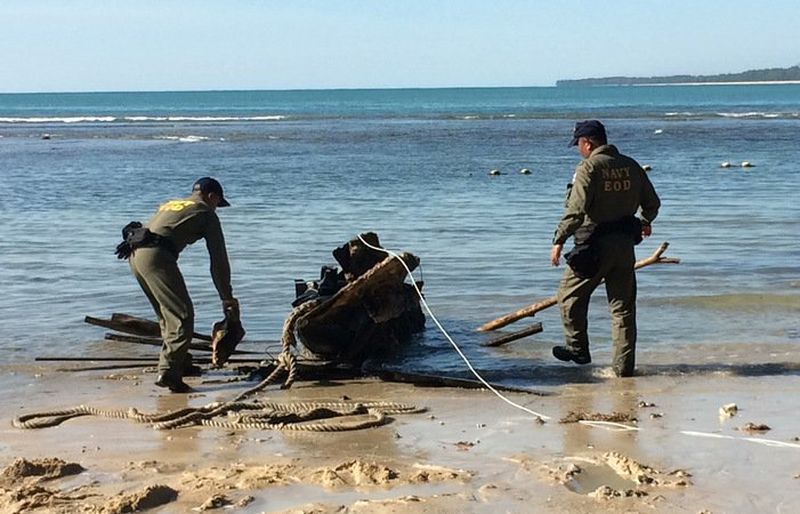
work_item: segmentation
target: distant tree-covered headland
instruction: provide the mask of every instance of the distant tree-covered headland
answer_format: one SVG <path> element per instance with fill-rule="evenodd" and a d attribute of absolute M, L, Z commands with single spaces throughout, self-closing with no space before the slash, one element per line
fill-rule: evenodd
<path fill-rule="evenodd" d="M 725 83 L 760 82 L 773 82 L 800 81 L 800 65 L 786 68 L 774 68 L 751 70 L 738 73 L 734 73 L 711 75 L 678 75 L 654 77 L 625 77 L 621 76 L 600 78 L 591 78 L 568 80 L 560 80 L 556 82 L 556 86 L 611 86 L 669 84 Z"/>

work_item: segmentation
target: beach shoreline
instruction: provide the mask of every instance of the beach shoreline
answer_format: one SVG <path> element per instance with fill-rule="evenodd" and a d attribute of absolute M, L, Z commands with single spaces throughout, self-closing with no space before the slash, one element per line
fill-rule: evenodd
<path fill-rule="evenodd" d="M 3 368 L 4 390 L 18 392 L 4 397 L 0 463 L 4 468 L 0 511 L 13 512 L 109 512 L 149 486 L 166 486 L 178 494 L 151 512 L 183 512 L 227 504 L 244 513 L 259 512 L 717 512 L 770 511 L 800 502 L 797 480 L 800 475 L 800 427 L 796 421 L 800 383 L 797 373 L 749 376 L 726 371 L 693 375 L 676 374 L 617 379 L 587 375 L 587 382 L 547 387 L 548 395 L 508 394 L 511 400 L 550 417 L 543 425 L 534 416 L 506 405 L 488 391 L 422 388 L 373 380 L 321 383 L 298 382 L 289 390 L 268 389 L 259 395 L 263 401 L 307 401 L 313 399 L 411 402 L 428 410 L 424 413 L 395 415 L 390 423 L 379 427 L 342 433 L 299 433 L 193 427 L 162 432 L 129 420 L 80 417 L 51 428 L 24 430 L 12 427 L 10 419 L 21 414 L 85 404 L 101 408 L 136 408 L 142 412 L 164 411 L 228 399 L 254 384 L 218 382 L 232 372 L 189 379 L 197 393 L 186 395 L 167 394 L 153 385 L 154 373 L 137 370 L 67 372 L 55 366 L 16 366 Z M 17 459 L 59 459 L 82 466 L 86 471 L 56 479 L 13 474 Z M 630 427 L 559 422 L 580 412 L 602 414 L 621 413 L 638 421 L 621 423 Z M 720 418 L 719 406 L 736 402 L 740 411 L 732 417 Z M 742 431 L 746 423 L 767 424 L 772 430 L 761 432 Z"/>

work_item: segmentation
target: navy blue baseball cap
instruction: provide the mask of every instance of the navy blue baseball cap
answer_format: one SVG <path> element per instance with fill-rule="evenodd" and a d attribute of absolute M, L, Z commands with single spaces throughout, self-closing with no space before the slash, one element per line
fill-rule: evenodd
<path fill-rule="evenodd" d="M 230 203 L 224 198 L 222 186 L 217 180 L 211 177 L 201 177 L 193 184 L 193 192 L 200 192 L 205 194 L 214 193 L 219 196 L 220 200 L 218 207 L 225 207 L 230 206 Z"/>
<path fill-rule="evenodd" d="M 580 137 L 587 137 L 598 136 L 606 140 L 606 133 L 604 125 L 599 120 L 585 120 L 576 122 L 574 129 L 573 136 L 569 146 L 576 146 Z"/>

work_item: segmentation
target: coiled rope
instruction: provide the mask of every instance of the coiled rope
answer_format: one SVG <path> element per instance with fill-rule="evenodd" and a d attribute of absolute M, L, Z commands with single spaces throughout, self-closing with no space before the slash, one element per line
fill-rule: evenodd
<path fill-rule="evenodd" d="M 389 421 L 387 414 L 417 413 L 425 410 L 410 404 L 383 401 L 347 402 L 312 401 L 281 403 L 244 402 L 243 400 L 257 393 L 277 381 L 284 370 L 287 376 L 281 388 L 289 389 L 297 376 L 296 357 L 292 351 L 296 346 L 295 326 L 298 319 L 318 305 L 318 299 L 301 304 L 292 311 L 283 325 L 282 350 L 276 361 L 276 368 L 260 383 L 225 402 L 214 402 L 201 407 L 180 409 L 164 413 L 145 414 L 134 408 L 124 409 L 101 409 L 84 405 L 73 408 L 34 413 L 19 416 L 12 421 L 13 426 L 22 429 L 34 429 L 55 426 L 75 417 L 94 416 L 118 419 L 129 419 L 139 423 L 149 423 L 157 430 L 166 430 L 198 425 L 230 429 L 248 429 L 323 432 L 337 432 L 369 428 L 383 425 Z M 223 416 L 227 416 L 229 420 L 219 420 Z M 248 414 L 236 414 L 245 410 Z"/>

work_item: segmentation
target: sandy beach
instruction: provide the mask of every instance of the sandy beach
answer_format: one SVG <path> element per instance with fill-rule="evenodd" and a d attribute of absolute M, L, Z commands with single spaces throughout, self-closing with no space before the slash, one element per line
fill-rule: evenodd
<path fill-rule="evenodd" d="M 422 413 L 392 415 L 388 425 L 334 434 L 194 427 L 160 431 L 145 423 L 88 416 L 71 419 L 56 427 L 28 430 L 12 427 L 12 418 L 24 414 L 81 405 L 112 409 L 135 408 L 143 412 L 164 411 L 229 399 L 254 384 L 241 382 L 219 383 L 236 375 L 231 371 L 214 371 L 188 380 L 197 392 L 187 395 L 166 393 L 154 386 L 151 369 L 68 372 L 57 366 L 7 365 L 2 371 L 2 442 L 0 446 L 0 512 L 130 512 L 138 509 L 166 513 L 229 509 L 234 512 L 402 512 L 789 512 L 800 503 L 800 425 L 796 422 L 800 384 L 797 374 L 798 351 L 788 345 L 756 366 L 719 365 L 700 373 L 653 374 L 657 367 L 642 366 L 642 375 L 628 380 L 608 377 L 602 368 L 571 372 L 572 382 L 540 389 L 541 394 L 508 393 L 511 400 L 550 418 L 543 423 L 483 390 L 420 387 L 369 380 L 323 383 L 297 382 L 290 390 L 268 389 L 258 395 L 261 401 L 351 400 L 409 402 L 428 409 Z M 574 422 L 592 417 L 619 420 L 619 424 Z M 720 406 L 735 403 L 738 409 L 733 416 L 720 415 Z"/>

